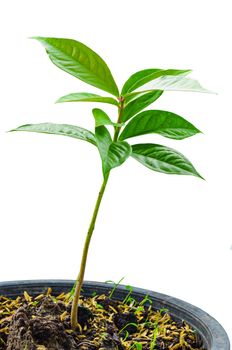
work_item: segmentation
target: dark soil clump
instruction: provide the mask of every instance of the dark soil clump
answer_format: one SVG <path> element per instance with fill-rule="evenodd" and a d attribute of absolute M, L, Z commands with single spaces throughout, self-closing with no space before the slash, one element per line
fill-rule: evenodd
<path fill-rule="evenodd" d="M 51 289 L 48 292 L 33 298 L 25 291 L 23 296 L 13 300 L 0 295 L 0 350 L 120 350 L 152 350 L 203 350 L 202 341 L 197 333 L 185 322 L 175 321 L 169 314 L 167 310 L 154 310 L 151 305 L 136 302 L 134 299 L 124 302 L 115 301 L 105 295 L 98 295 L 88 298 L 81 297 L 78 314 L 79 326 L 75 331 L 71 329 L 70 321 L 71 295 L 63 293 L 57 297 L 51 296 Z"/>

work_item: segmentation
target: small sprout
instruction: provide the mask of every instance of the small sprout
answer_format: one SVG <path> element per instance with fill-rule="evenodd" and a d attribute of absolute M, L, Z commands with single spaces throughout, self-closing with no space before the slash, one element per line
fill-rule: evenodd
<path fill-rule="evenodd" d="M 141 313 L 144 312 L 144 307 L 142 306 L 138 306 L 135 311 L 134 314 L 136 315 Z"/>
<path fill-rule="evenodd" d="M 122 333 L 124 335 L 123 342 L 125 342 L 128 338 L 130 334 L 128 330 L 126 329 L 130 326 L 134 326 L 137 327 L 139 326 L 135 323 L 129 323 L 125 325 L 118 333 L 118 334 Z"/>
<path fill-rule="evenodd" d="M 142 350 L 142 344 L 137 342 L 135 344 L 136 350 Z"/>
<path fill-rule="evenodd" d="M 128 323 L 119 331 L 119 334 L 125 331 L 127 327 L 128 328 L 129 326 L 133 326 L 137 328 L 139 326 L 135 323 L 132 322 Z M 126 331 L 128 334 L 129 335 L 128 331 Z"/>
<path fill-rule="evenodd" d="M 109 295 L 110 300 L 111 299 L 114 293 L 118 286 L 122 281 L 124 278 L 123 276 L 116 284 L 114 281 L 109 280 L 104 283 L 113 283 L 114 285 L 114 286 L 110 294 Z"/>
<path fill-rule="evenodd" d="M 167 313 L 170 311 L 166 308 L 160 308 L 159 311 L 161 313 Z"/>
<path fill-rule="evenodd" d="M 126 296 L 123 301 L 123 304 L 127 303 L 128 300 L 133 290 L 133 288 L 129 285 L 128 284 L 125 288 L 130 291 L 128 293 Z"/>
<path fill-rule="evenodd" d="M 137 303 L 135 299 L 133 297 L 129 296 L 127 300 L 127 305 L 131 306 L 131 307 L 136 305 Z"/>
<path fill-rule="evenodd" d="M 123 339 L 123 343 L 124 342 L 128 339 L 129 335 L 129 333 L 126 329 L 125 331 L 125 335 Z"/>
<path fill-rule="evenodd" d="M 154 350 L 156 345 L 156 342 L 159 330 L 158 328 L 158 324 L 156 321 L 154 324 L 154 328 L 152 336 L 152 339 L 150 345 L 150 350 Z"/>
<path fill-rule="evenodd" d="M 141 301 L 139 305 L 142 306 L 148 303 L 149 303 L 151 306 L 153 302 L 152 301 L 149 297 L 148 294 L 147 294 L 142 301 Z"/>
<path fill-rule="evenodd" d="M 68 293 L 70 294 L 69 298 L 72 299 L 75 293 L 75 291 L 77 282 L 76 280 L 70 292 Z"/>

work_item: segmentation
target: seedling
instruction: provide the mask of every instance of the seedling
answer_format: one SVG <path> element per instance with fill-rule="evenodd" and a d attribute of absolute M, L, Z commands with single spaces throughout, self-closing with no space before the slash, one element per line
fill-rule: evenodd
<path fill-rule="evenodd" d="M 158 324 L 156 321 L 154 324 L 153 334 L 152 335 L 152 339 L 150 345 L 150 350 L 154 350 L 156 345 L 157 338 L 159 329 L 158 328 Z"/>
<path fill-rule="evenodd" d="M 152 305 L 152 301 L 148 295 L 147 293 L 144 298 L 142 300 L 139 305 L 142 306 L 148 304 Z"/>
<path fill-rule="evenodd" d="M 122 303 L 123 303 L 123 304 L 128 302 L 128 300 L 132 300 L 130 298 L 130 296 L 133 290 L 133 289 L 134 288 L 129 285 L 128 284 L 125 288 L 129 291 L 125 298 L 124 299 Z"/>
<path fill-rule="evenodd" d="M 111 280 L 106 281 L 105 283 L 113 283 L 113 287 L 109 295 L 110 300 L 111 299 L 117 288 L 119 284 L 123 281 L 124 277 L 123 277 L 117 282 L 115 282 Z"/>
<path fill-rule="evenodd" d="M 121 165 L 130 157 L 152 170 L 167 174 L 190 175 L 202 178 L 188 159 L 181 153 L 171 148 L 155 143 L 135 143 L 129 144 L 126 140 L 143 135 L 153 133 L 176 140 L 181 140 L 200 133 L 199 129 L 182 117 L 172 112 L 154 109 L 142 111 L 163 95 L 164 91 L 187 91 L 208 92 L 195 80 L 188 77 L 190 70 L 168 69 L 160 69 L 152 68 L 139 71 L 130 76 L 123 86 L 120 93 L 110 70 L 104 60 L 87 46 L 77 41 L 70 39 L 35 37 L 45 48 L 50 59 L 57 67 L 90 85 L 109 93 L 111 96 L 103 96 L 90 92 L 71 93 L 58 99 L 57 103 L 72 102 L 93 102 L 111 104 L 116 108 L 118 116 L 115 122 L 101 109 L 95 107 L 92 111 L 95 122 L 95 128 L 94 132 L 75 125 L 47 123 L 37 124 L 26 124 L 11 131 L 22 131 L 62 135 L 89 142 L 98 149 L 102 163 L 103 180 L 86 237 L 79 272 L 75 286 L 75 291 L 72 302 L 71 323 L 73 328 L 78 326 L 77 312 L 80 293 L 83 282 L 89 247 L 102 198 L 112 169 Z"/>
<path fill-rule="evenodd" d="M 131 326 L 136 327 L 137 329 L 138 325 L 136 323 L 130 322 L 131 323 L 127 323 L 119 332 L 119 334 L 123 332 L 125 332 L 125 335 L 123 341 L 124 341 L 128 338 L 129 334 L 129 332 L 127 330 L 128 327 Z"/>

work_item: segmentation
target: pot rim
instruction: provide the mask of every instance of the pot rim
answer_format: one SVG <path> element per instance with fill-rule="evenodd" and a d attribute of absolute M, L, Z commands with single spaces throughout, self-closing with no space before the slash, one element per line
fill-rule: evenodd
<path fill-rule="evenodd" d="M 142 300 L 147 295 L 152 299 L 154 308 L 167 308 L 172 315 L 187 322 L 200 333 L 208 350 L 230 350 L 230 343 L 226 332 L 219 322 L 203 310 L 189 303 L 177 298 L 164 294 L 132 286 L 132 294 L 130 294 L 138 299 L 136 300 Z M 6 293 L 13 297 L 22 293 L 24 290 L 29 291 L 33 290 L 33 294 L 41 293 L 41 289 L 45 291 L 49 287 L 51 287 L 55 294 L 60 292 L 63 289 L 70 290 L 75 282 L 74 280 L 58 279 L 41 279 L 37 280 L 26 280 L 8 281 L 0 282 L 0 295 Z M 99 293 L 103 293 L 111 289 L 114 284 L 94 281 L 85 281 L 83 285 L 84 293 L 85 295 L 90 296 L 92 292 L 96 290 Z M 125 285 L 119 284 L 114 293 L 114 298 L 119 299 L 124 297 L 128 294 L 128 290 Z"/>

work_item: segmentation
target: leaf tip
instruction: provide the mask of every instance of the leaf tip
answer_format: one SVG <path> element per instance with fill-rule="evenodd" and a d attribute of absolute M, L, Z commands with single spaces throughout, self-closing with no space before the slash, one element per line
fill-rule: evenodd
<path fill-rule="evenodd" d="M 47 39 L 49 38 L 38 36 L 31 36 L 33 37 L 29 37 L 29 39 L 36 40 L 42 44 L 43 45 L 47 44 L 46 43 L 46 39 Z"/>
<path fill-rule="evenodd" d="M 196 176 L 205 181 L 207 180 L 197 172 L 196 171 Z"/>
<path fill-rule="evenodd" d="M 37 41 L 41 40 L 42 37 L 36 36 L 32 36 L 27 39 L 39 40 Z"/>
<path fill-rule="evenodd" d="M 63 102 L 62 99 L 63 98 L 59 98 L 54 102 L 55 104 Z"/>
<path fill-rule="evenodd" d="M 204 91 L 201 91 L 207 93 L 207 94 L 211 94 L 218 95 L 218 93 L 214 91 L 210 90 L 204 88 Z"/>
<path fill-rule="evenodd" d="M 6 132 L 8 133 L 20 131 L 24 131 L 25 130 L 20 130 L 22 129 L 20 128 L 24 126 L 21 126 L 7 131 Z"/>

